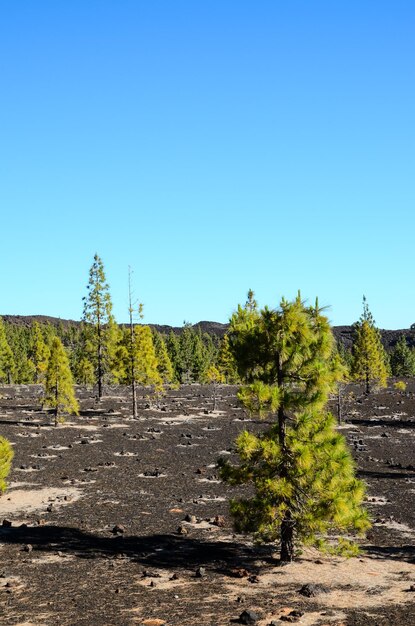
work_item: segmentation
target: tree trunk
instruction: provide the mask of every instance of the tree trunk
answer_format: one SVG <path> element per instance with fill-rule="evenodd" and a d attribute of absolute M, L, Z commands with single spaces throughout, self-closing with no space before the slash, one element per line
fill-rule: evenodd
<path fill-rule="evenodd" d="M 133 418 L 137 420 L 138 415 L 137 406 L 137 398 L 136 383 L 133 377 L 132 382 L 132 398 Z M 136 373 L 132 374 L 135 375 L 135 374 Z"/>
<path fill-rule="evenodd" d="M 284 518 L 281 523 L 280 531 L 281 547 L 280 560 L 283 562 L 291 562 L 294 557 L 294 523 L 290 510 L 287 510 Z M 278 417 L 278 437 L 282 452 L 282 461 L 280 473 L 281 477 L 286 477 L 288 473 L 287 462 L 288 462 L 286 444 L 286 417 L 283 406 L 279 406 L 277 415 Z M 283 376 L 281 367 L 278 365 L 277 377 L 279 387 L 282 388 L 283 384 Z"/>
<path fill-rule="evenodd" d="M 341 384 L 338 384 L 337 406 L 338 422 L 340 425 L 342 422 L 342 389 Z"/>
<path fill-rule="evenodd" d="M 280 560 L 283 562 L 291 562 L 294 558 L 294 521 L 292 520 L 290 511 L 287 511 L 285 517 L 282 521 L 280 530 L 281 538 L 281 547 Z"/>
<path fill-rule="evenodd" d="M 98 322 L 97 334 L 98 338 L 97 354 L 98 366 L 98 398 L 101 399 L 103 394 L 102 383 L 103 374 L 102 367 L 102 340 L 101 325 L 99 321 Z"/>
<path fill-rule="evenodd" d="M 216 383 L 213 383 L 213 412 L 217 411 L 216 410 L 217 404 L 217 398 Z"/>
<path fill-rule="evenodd" d="M 58 407 L 59 393 L 58 386 L 58 382 L 56 382 L 55 391 L 55 404 L 56 404 L 54 413 L 55 421 L 54 425 L 55 425 L 56 428 L 58 424 L 58 412 L 59 414 Z"/>

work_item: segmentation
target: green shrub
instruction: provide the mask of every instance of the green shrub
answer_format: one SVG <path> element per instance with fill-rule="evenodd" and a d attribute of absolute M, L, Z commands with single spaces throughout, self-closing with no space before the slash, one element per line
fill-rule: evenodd
<path fill-rule="evenodd" d="M 13 448 L 8 440 L 1 436 L 0 437 L 0 493 L 4 492 L 7 486 L 6 479 L 10 471 L 11 467 L 11 462 L 13 458 L 14 454 Z"/>
<path fill-rule="evenodd" d="M 398 381 L 394 383 L 394 388 L 398 391 L 405 391 L 407 386 L 407 384 L 403 381 Z"/>

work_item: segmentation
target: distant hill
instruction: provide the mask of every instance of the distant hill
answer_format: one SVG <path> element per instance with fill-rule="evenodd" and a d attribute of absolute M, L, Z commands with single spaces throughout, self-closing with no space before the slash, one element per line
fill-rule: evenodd
<path fill-rule="evenodd" d="M 29 326 L 35 321 L 39 323 L 48 323 L 56 327 L 61 326 L 65 328 L 72 326 L 77 326 L 81 322 L 73 320 L 69 320 L 43 315 L 24 316 L 16 315 L 3 315 L 2 318 L 7 323 L 18 325 Z M 407 329 L 399 330 L 381 330 L 382 341 L 386 349 L 392 349 L 395 345 L 401 335 L 405 336 L 409 346 L 415 347 L 415 330 Z M 204 332 L 221 337 L 227 332 L 228 324 L 224 324 L 210 321 L 201 321 L 193 325 L 194 330 L 199 328 Z M 353 342 L 353 326 L 333 326 L 333 332 L 337 341 L 342 343 L 346 348 L 350 349 Z M 166 325 L 147 324 L 152 328 L 163 334 L 168 334 L 172 331 L 176 334 L 180 334 L 184 328 Z"/>
<path fill-rule="evenodd" d="M 390 330 L 380 329 L 383 346 L 388 350 L 392 350 L 401 336 L 404 335 L 409 346 L 415 347 L 415 330 L 408 329 Z M 347 349 L 351 349 L 353 342 L 353 326 L 333 326 L 333 332 L 337 342 L 341 342 Z"/>
<path fill-rule="evenodd" d="M 62 326 L 63 328 L 67 328 L 71 326 L 78 326 L 81 321 L 70 320 L 42 315 L 32 315 L 28 316 L 10 315 L 5 314 L 1 316 L 5 323 L 29 327 L 36 321 L 41 324 L 50 324 L 56 327 Z M 221 337 L 225 334 L 229 324 L 223 324 L 215 322 L 205 321 L 201 321 L 191 326 L 195 329 L 199 328 L 204 332 Z M 169 334 L 172 330 L 175 334 L 179 334 L 183 331 L 183 327 L 176 327 L 167 325 L 149 324 L 147 325 L 164 334 Z"/>

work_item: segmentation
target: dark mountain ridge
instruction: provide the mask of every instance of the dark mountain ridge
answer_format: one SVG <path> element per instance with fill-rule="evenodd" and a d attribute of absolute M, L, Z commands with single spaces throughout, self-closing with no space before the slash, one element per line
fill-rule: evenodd
<path fill-rule="evenodd" d="M 3 315 L 2 317 L 5 323 L 23 326 L 29 326 L 35 321 L 41 324 L 45 324 L 49 323 L 53 326 L 66 328 L 79 325 L 79 321 L 63 319 L 44 315 L 32 315 L 28 316 L 14 315 Z M 394 330 L 380 329 L 382 341 L 386 349 L 392 349 L 400 337 L 404 335 L 409 346 L 415 347 L 415 329 L 402 329 Z M 228 324 L 209 321 L 199 321 L 191 327 L 219 337 L 223 337 L 227 330 Z M 337 341 L 342 343 L 347 349 L 351 348 L 353 341 L 353 326 L 333 326 L 333 332 Z M 176 334 L 180 334 L 184 328 L 167 325 L 149 324 L 147 325 L 163 334 L 168 334 L 172 331 Z"/>

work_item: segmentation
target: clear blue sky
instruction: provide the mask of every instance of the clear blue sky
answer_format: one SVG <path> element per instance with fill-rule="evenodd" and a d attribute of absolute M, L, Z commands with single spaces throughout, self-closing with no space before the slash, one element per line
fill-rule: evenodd
<path fill-rule="evenodd" d="M 1 314 L 45 314 L 79 320 L 90 267 L 95 251 L 103 257 L 118 322 L 127 319 L 128 265 L 133 266 L 135 294 L 145 305 L 145 322 L 177 324 L 207 319 L 225 322 L 250 287 L 261 304 L 277 305 L 282 295 L 291 298 L 301 289 L 303 296 L 331 306 L 328 314 L 334 324 L 350 324 L 359 317 L 364 293 L 379 327 L 404 328 L 415 322 L 415 5 L 414 1 L 350 0 L 208 0 L 0 0 L 0 104 Z"/>

